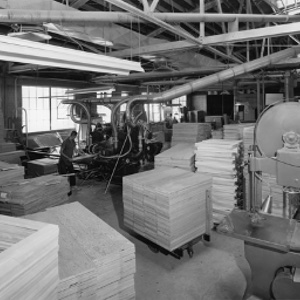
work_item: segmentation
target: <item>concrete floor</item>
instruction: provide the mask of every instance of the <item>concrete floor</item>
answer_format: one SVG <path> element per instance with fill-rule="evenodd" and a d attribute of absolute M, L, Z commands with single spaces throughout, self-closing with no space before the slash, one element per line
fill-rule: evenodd
<path fill-rule="evenodd" d="M 243 242 L 238 240 L 223 236 L 213 231 L 211 237 L 211 242 L 205 244 L 201 241 L 194 246 L 194 254 L 192 258 L 189 257 L 186 251 L 181 259 L 161 253 L 155 253 L 150 250 L 146 243 L 140 240 L 133 232 L 129 232 L 123 225 L 122 187 L 111 184 L 105 195 L 105 183 L 94 180 L 81 181 L 77 183 L 81 189 L 70 196 L 70 202 L 78 201 L 87 208 L 135 244 L 136 248 L 136 273 L 135 278 L 136 300 L 143 300 L 240 300 L 246 298 L 244 295 L 250 276 L 250 272 L 248 264 L 243 255 Z"/>

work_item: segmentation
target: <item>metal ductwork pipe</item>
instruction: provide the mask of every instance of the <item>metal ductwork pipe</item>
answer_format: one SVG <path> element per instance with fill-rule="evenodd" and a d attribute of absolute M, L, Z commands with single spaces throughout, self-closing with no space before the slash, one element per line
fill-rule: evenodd
<path fill-rule="evenodd" d="M 113 110 L 111 115 L 114 115 L 117 110 L 122 104 L 127 103 L 126 114 L 126 119 L 128 123 L 132 123 L 131 118 L 131 109 L 136 101 L 143 101 L 145 102 L 150 101 L 158 103 L 166 102 L 179 97 L 202 89 L 217 83 L 221 83 L 222 82 L 243 74 L 248 73 L 267 66 L 277 62 L 283 59 L 295 56 L 300 52 L 300 46 L 299 46 L 277 52 L 273 54 L 239 65 L 223 71 L 217 73 L 171 89 L 167 91 L 160 93 L 153 94 L 145 96 L 134 96 L 124 100 L 117 104 Z M 112 123 L 115 140 L 115 147 L 118 143 L 117 138 L 117 129 L 115 123 L 112 118 Z"/>
<path fill-rule="evenodd" d="M 124 23 L 142 23 L 146 22 L 141 18 L 132 16 L 130 13 L 114 12 L 87 12 L 72 10 L 66 10 L 62 11 L 58 10 L 49 10 L 51 11 L 39 10 L 1 9 L 0 12 L 0 19 L 2 23 L 29 23 L 29 24 L 46 22 L 51 23 L 84 23 L 88 24 L 95 23 L 111 22 Z M 278 22 L 283 22 L 287 23 L 300 21 L 300 15 L 273 15 L 251 14 L 232 14 L 200 13 L 152 13 L 151 15 L 159 20 L 166 22 L 209 22 L 213 23 L 217 22 L 233 22 L 237 21 L 244 22 L 257 22 L 261 23 Z"/>
<path fill-rule="evenodd" d="M 91 120 L 91 116 L 89 111 L 85 104 L 77 101 L 72 101 L 72 103 L 70 107 L 70 116 L 73 122 L 79 124 L 87 124 L 86 137 L 86 144 L 89 145 L 90 143 L 90 138 Z M 80 106 L 84 111 L 86 114 L 86 121 L 81 119 L 79 120 L 76 119 L 74 115 L 73 110 L 75 109 L 76 105 Z M 63 100 L 62 103 L 64 103 Z"/>

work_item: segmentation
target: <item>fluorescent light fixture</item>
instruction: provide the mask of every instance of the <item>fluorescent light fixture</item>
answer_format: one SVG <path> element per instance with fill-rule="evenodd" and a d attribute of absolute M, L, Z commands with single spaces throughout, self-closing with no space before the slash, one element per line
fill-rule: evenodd
<path fill-rule="evenodd" d="M 111 90 L 115 90 L 114 87 L 115 86 L 102 86 L 100 87 L 86 88 L 82 89 L 68 90 L 64 93 L 67 95 L 85 94 L 91 93 L 95 93 L 103 91 Z"/>
<path fill-rule="evenodd" d="M 122 59 L 76 50 L 41 43 L 29 41 L 12 37 L 4 36 L 0 36 L 0 60 L 5 61 L 32 64 L 44 66 L 78 70 L 100 73 L 116 74 L 121 75 L 128 75 L 130 71 L 145 72 L 141 66 L 140 63 Z"/>
<path fill-rule="evenodd" d="M 44 33 L 34 32 L 11 32 L 13 33 L 8 33 L 8 36 L 13 37 L 19 38 L 32 41 L 37 42 L 48 40 L 50 40 L 52 37 L 49 35 Z"/>

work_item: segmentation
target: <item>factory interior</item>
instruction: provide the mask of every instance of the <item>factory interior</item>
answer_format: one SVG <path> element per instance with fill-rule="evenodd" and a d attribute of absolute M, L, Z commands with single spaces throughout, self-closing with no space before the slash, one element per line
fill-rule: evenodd
<path fill-rule="evenodd" d="M 285 300 L 300 300 L 300 15 L 300 0 L 0 0 L 0 300 Z"/>

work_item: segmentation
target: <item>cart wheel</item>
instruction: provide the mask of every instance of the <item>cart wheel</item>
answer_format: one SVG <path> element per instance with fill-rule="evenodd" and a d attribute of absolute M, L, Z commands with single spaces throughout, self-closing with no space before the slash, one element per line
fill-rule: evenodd
<path fill-rule="evenodd" d="M 190 258 L 192 258 L 194 253 L 194 252 L 192 247 L 188 247 L 187 250 L 187 252 Z"/>
<path fill-rule="evenodd" d="M 151 245 L 148 245 L 148 248 L 154 253 L 158 253 L 159 252 L 159 248 L 155 246 Z"/>
<path fill-rule="evenodd" d="M 208 234 L 203 234 L 203 240 L 207 242 L 210 242 L 210 235 Z"/>

